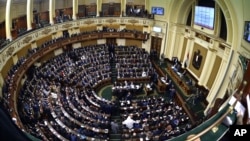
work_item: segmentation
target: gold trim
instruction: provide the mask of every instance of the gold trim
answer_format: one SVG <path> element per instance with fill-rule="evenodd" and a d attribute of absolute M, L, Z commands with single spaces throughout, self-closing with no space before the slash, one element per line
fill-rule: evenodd
<path fill-rule="evenodd" d="M 83 23 L 88 25 L 94 23 L 94 21 L 92 20 L 88 20 Z"/>
<path fill-rule="evenodd" d="M 130 20 L 128 20 L 128 22 L 133 24 L 138 23 L 139 23 L 139 21 L 134 19 Z"/>
<path fill-rule="evenodd" d="M 66 24 L 62 26 L 64 28 L 68 28 L 72 26 L 72 24 Z"/>
<path fill-rule="evenodd" d="M 11 56 L 14 51 L 14 47 L 12 45 L 11 48 L 10 46 L 6 52 L 6 55 L 9 56 Z"/>
<path fill-rule="evenodd" d="M 28 43 L 32 40 L 32 36 L 28 36 L 23 39 L 23 43 Z"/>
<path fill-rule="evenodd" d="M 51 31 L 52 30 L 47 28 L 43 30 L 42 33 L 43 34 L 47 34 L 51 32 Z"/>
<path fill-rule="evenodd" d="M 105 21 L 111 24 L 117 21 L 113 19 L 108 19 Z"/>

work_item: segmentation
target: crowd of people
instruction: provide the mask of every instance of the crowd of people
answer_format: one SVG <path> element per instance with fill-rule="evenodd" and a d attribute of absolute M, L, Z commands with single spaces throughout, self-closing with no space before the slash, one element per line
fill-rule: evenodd
<path fill-rule="evenodd" d="M 150 56 L 149 54 L 145 49 L 136 47 L 134 46 L 129 47 L 125 47 L 119 46 L 121 47 L 116 48 L 116 53 L 115 51 L 116 57 L 115 55 L 116 64 L 116 68 L 118 72 L 117 77 L 120 78 L 135 78 L 146 77 L 151 76 L 154 70 L 154 69 L 150 60 Z"/>
<path fill-rule="evenodd" d="M 51 128 L 56 127 L 60 135 L 67 139 L 71 138 L 71 136 L 78 136 L 79 135 L 91 138 L 104 139 L 108 139 L 107 132 L 101 133 L 102 129 L 108 131 L 110 122 L 109 118 L 112 110 L 112 103 L 102 100 L 98 100 L 97 96 L 93 96 L 93 87 L 101 81 L 109 78 L 110 68 L 109 69 L 108 45 L 95 45 L 73 50 L 60 55 L 50 60 L 38 67 L 33 66 L 30 70 L 30 73 L 21 91 L 18 101 L 20 114 L 22 121 L 29 129 L 38 126 L 43 129 L 44 123 L 43 123 L 46 118 L 46 123 L 50 123 Z M 68 127 L 69 130 L 63 131 L 56 125 Z M 80 123 L 77 125 L 73 125 L 72 119 L 76 119 Z M 55 111 L 57 116 L 51 118 L 51 111 Z M 76 129 L 82 132 L 72 132 Z M 62 117 L 56 121 L 55 117 Z M 56 99 L 56 102 L 51 101 L 51 99 Z M 90 121 L 95 121 L 92 125 Z M 58 104 L 58 98 L 61 104 Z M 99 130 L 99 131 L 93 129 L 93 127 Z M 41 133 L 37 133 L 37 134 L 41 135 Z"/>
<path fill-rule="evenodd" d="M 28 70 L 26 74 L 26 78 L 18 96 L 17 105 L 20 118 L 27 132 L 41 139 L 48 140 L 55 140 L 68 139 L 73 141 L 80 140 L 93 139 L 108 140 L 111 126 L 111 121 L 110 116 L 114 107 L 116 108 L 113 103 L 99 97 L 95 94 L 94 87 L 104 80 L 111 78 L 111 60 L 115 62 L 118 71 L 117 78 L 139 78 L 150 77 L 150 86 L 156 81 L 157 75 L 150 61 L 151 56 L 144 49 L 133 46 L 118 46 L 111 44 L 102 44 L 100 45 L 92 45 L 80 48 L 63 50 L 63 53 L 45 62 L 41 62 L 40 66 L 33 65 Z M 75 34 L 63 34 L 63 36 L 46 42 L 37 48 L 29 50 L 26 56 L 19 59 L 17 64 L 12 67 L 5 82 L 3 93 L 5 101 L 5 105 L 10 112 L 12 107 L 8 107 L 13 81 L 16 72 L 20 66 L 25 63 L 26 59 L 43 49 L 58 41 L 87 33 L 77 33 Z M 141 103 L 147 104 L 147 108 L 150 113 L 160 112 L 156 114 L 149 115 L 144 112 L 143 108 L 145 105 L 140 108 L 144 118 L 135 120 L 139 121 L 135 127 L 141 128 L 140 123 L 146 119 L 159 122 L 159 119 L 166 118 L 170 123 L 173 118 L 175 119 L 177 115 L 173 115 L 173 117 L 161 117 L 162 112 L 156 111 L 156 106 L 161 111 L 166 108 L 166 103 L 162 105 L 163 101 L 154 99 L 152 100 L 146 100 Z M 133 101 L 132 95 L 132 91 L 125 94 L 125 101 Z M 166 123 L 156 124 L 160 126 L 162 130 L 154 134 L 163 136 L 163 134 L 158 134 L 166 131 L 163 127 Z M 128 104 L 123 101 L 119 101 L 122 108 Z M 132 87 L 138 86 L 130 82 L 125 85 Z M 175 136 L 178 134 L 170 132 L 167 136 Z M 173 105 L 179 109 L 183 109 L 177 105 Z M 153 133 L 156 129 L 152 129 L 150 132 Z M 139 89 L 142 88 L 143 85 L 139 85 Z M 129 136 L 124 132 L 123 136 Z M 129 117 L 134 120 L 135 116 Z M 169 91 L 172 91 L 170 86 Z M 149 132 L 149 129 L 144 131 Z"/>
<path fill-rule="evenodd" d="M 157 140 L 161 141 L 173 138 L 190 130 L 193 128 L 190 119 L 183 109 L 174 102 L 167 101 L 161 96 L 157 97 L 153 96 L 154 97 L 143 98 L 145 99 L 122 100 L 120 105 L 122 118 L 123 120 L 122 125 L 122 137 L 125 139 L 130 139 L 153 140 Z"/>

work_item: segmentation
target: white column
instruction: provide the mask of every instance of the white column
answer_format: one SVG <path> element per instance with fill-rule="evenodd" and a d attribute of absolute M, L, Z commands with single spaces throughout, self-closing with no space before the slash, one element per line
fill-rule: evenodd
<path fill-rule="evenodd" d="M 124 16 L 126 16 L 126 8 L 127 0 L 124 0 L 124 6 L 123 4 L 124 8 Z"/>
<path fill-rule="evenodd" d="M 99 17 L 100 16 L 99 13 L 100 8 L 99 10 L 100 6 L 99 1 L 101 0 L 96 0 L 96 6 L 97 4 L 96 12 L 96 16 Z"/>
<path fill-rule="evenodd" d="M 55 8 L 55 4 L 54 0 L 49 0 L 49 14 L 50 24 L 53 25 L 54 23 L 53 16 L 54 18 Z"/>
<path fill-rule="evenodd" d="M 72 6 L 73 4 L 73 12 L 72 19 L 74 20 L 78 19 L 76 17 L 76 0 L 71 1 L 73 2 Z"/>
<path fill-rule="evenodd" d="M 52 17 L 55 18 L 56 16 L 55 8 L 56 0 L 53 0 L 53 5 L 52 9 L 53 7 L 52 13 Z"/>
<path fill-rule="evenodd" d="M 204 86 L 205 86 L 207 82 L 206 81 L 207 76 L 209 76 L 211 72 L 213 67 L 211 67 L 211 64 L 214 64 L 215 58 L 217 56 L 214 56 L 214 52 L 213 51 L 208 49 L 207 54 L 205 61 L 204 66 L 202 70 L 202 72 L 200 76 L 200 78 L 198 84 Z"/>
<path fill-rule="evenodd" d="M 76 0 L 75 4 L 76 2 L 76 6 L 75 8 L 76 10 L 75 9 L 76 15 L 77 17 L 75 18 L 79 17 L 78 14 L 79 3 L 78 0 Z"/>
<path fill-rule="evenodd" d="M 32 3 L 31 5 L 32 0 L 27 0 L 27 4 L 26 11 L 27 9 L 26 13 L 27 12 L 26 16 L 27 14 L 27 30 L 31 30 L 32 28 L 31 17 L 32 19 L 31 15 L 32 17 L 31 13 L 33 13 L 33 11 L 31 8 Z"/>
<path fill-rule="evenodd" d="M 31 15 L 30 13 L 31 17 L 31 23 L 35 22 L 34 21 L 33 13 L 34 7 L 34 0 L 31 0 Z"/>
<path fill-rule="evenodd" d="M 228 48 L 226 48 L 224 52 L 224 56 L 223 56 L 221 64 L 216 77 L 207 97 L 206 98 L 207 102 L 209 103 L 204 111 L 204 113 L 206 116 L 211 107 L 213 107 L 214 104 L 216 99 L 218 98 L 222 98 L 225 94 L 228 88 L 228 86 L 230 79 L 229 79 L 230 77 L 229 70 L 233 64 L 234 65 L 238 60 L 238 58 L 234 60 L 235 59 L 232 59 L 233 56 L 238 57 L 238 55 L 232 50 Z"/>
<path fill-rule="evenodd" d="M 11 41 L 12 40 L 11 29 L 11 24 L 12 26 L 10 15 L 11 9 L 10 11 L 12 0 L 7 0 L 6 5 L 5 21 L 6 36 L 6 39 L 9 39 Z"/>

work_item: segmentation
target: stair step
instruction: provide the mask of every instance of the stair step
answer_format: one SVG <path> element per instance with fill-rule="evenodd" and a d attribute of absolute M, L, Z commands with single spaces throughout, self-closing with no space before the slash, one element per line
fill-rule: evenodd
<path fill-rule="evenodd" d="M 111 132 L 110 136 L 110 140 L 113 139 L 121 139 L 121 134 L 112 134 Z"/>

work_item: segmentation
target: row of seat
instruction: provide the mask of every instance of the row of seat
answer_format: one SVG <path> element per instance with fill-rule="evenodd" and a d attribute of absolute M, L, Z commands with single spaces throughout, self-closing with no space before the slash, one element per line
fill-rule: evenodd
<path fill-rule="evenodd" d="M 123 121 L 129 116 L 135 121 L 132 128 L 128 128 L 124 126 L 122 129 L 122 136 L 127 139 L 148 140 L 166 140 L 177 136 L 185 132 L 189 131 L 192 127 L 190 119 L 187 115 L 183 109 L 174 102 L 169 102 L 164 99 L 165 98 L 161 97 L 150 97 L 148 98 L 129 101 L 122 101 L 121 108 L 122 112 L 121 113 Z"/>

